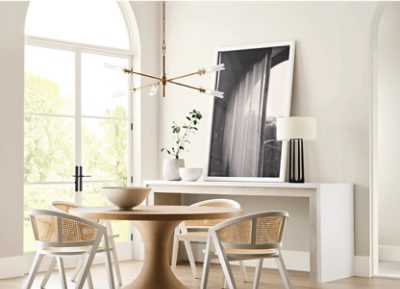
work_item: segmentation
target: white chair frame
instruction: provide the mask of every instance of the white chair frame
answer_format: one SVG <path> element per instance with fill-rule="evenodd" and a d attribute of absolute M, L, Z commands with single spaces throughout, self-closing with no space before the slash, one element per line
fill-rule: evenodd
<path fill-rule="evenodd" d="M 229 289 L 237 289 L 236 285 L 229 262 L 231 260 L 235 260 L 258 259 L 253 285 L 252 289 L 258 289 L 264 258 L 273 258 L 276 260 L 280 274 L 286 289 L 291 289 L 291 284 L 281 252 L 282 242 L 282 236 L 286 220 L 290 215 L 284 211 L 274 211 L 272 212 L 267 212 L 255 213 L 233 218 L 217 225 L 210 229 L 206 247 L 206 252 L 200 289 L 207 289 L 209 270 L 209 265 L 213 254 L 217 255 L 228 284 Z M 279 241 L 273 243 L 261 244 L 256 244 L 256 220 L 265 217 L 283 217 L 280 233 Z M 220 231 L 225 228 L 245 221 L 251 221 L 251 244 L 245 244 L 222 242 L 220 236 Z M 226 253 L 226 249 L 230 249 L 230 253 Z M 236 250 L 237 253 L 232 253 Z"/>
<path fill-rule="evenodd" d="M 176 272 L 177 257 L 178 255 L 179 242 L 183 242 L 187 253 L 192 273 L 193 278 L 199 279 L 196 267 L 193 253 L 191 245 L 191 242 L 202 243 L 207 244 L 208 230 L 213 226 L 187 226 L 186 222 L 182 222 L 176 229 L 174 234 L 172 255 L 171 266 L 173 272 Z M 228 206 L 232 208 L 236 208 L 240 209 L 241 205 L 236 201 L 228 199 L 211 199 L 199 202 L 190 205 L 194 207 L 206 206 L 209 204 L 221 203 L 220 204 Z M 239 261 L 240 268 L 245 282 L 248 282 L 245 266 L 243 262 Z M 194 230 L 194 229 L 201 232 L 200 234 L 194 234 L 189 231 Z M 225 288 L 225 280 L 222 287 Z"/>
<path fill-rule="evenodd" d="M 59 272 L 61 276 L 62 289 L 67 289 L 67 285 L 64 268 L 63 257 L 83 255 L 86 255 L 85 261 L 83 265 L 76 284 L 75 289 L 82 289 L 87 280 L 89 287 L 93 288 L 92 280 L 90 274 L 90 269 L 101 242 L 104 242 L 104 251 L 106 254 L 106 260 L 109 289 L 115 289 L 115 284 L 111 264 L 111 259 L 106 227 L 83 218 L 60 212 L 48 210 L 34 210 L 29 212 L 38 249 L 24 289 L 31 289 L 35 278 L 36 277 L 42 260 L 44 256 L 54 256 L 53 263 L 57 261 Z M 63 220 L 80 223 L 96 231 L 94 237 L 88 240 L 82 238 L 74 241 L 63 241 Z M 55 217 L 57 224 L 56 229 L 52 228 L 52 234 L 57 237 L 57 242 L 48 238 L 44 240 L 40 239 L 38 229 L 35 229 L 34 219 L 40 216 L 44 216 Z M 50 274 L 47 272 L 44 278 L 49 278 Z"/>
<path fill-rule="evenodd" d="M 120 270 L 119 263 L 117 255 L 115 242 L 114 239 L 118 237 L 118 234 L 113 234 L 111 222 L 109 221 L 102 221 L 97 223 L 99 223 L 103 225 L 107 228 L 107 232 L 109 243 L 110 250 L 114 272 L 116 278 L 117 286 L 118 287 L 122 286 L 122 280 Z M 67 208 L 80 208 L 84 206 L 78 204 L 69 202 L 61 201 L 50 201 L 49 206 L 50 210 L 68 214 L 68 211 L 64 211 L 58 207 L 63 206 Z M 56 259 L 53 259 L 50 264 L 45 276 L 41 284 L 41 288 L 45 288 L 45 287 L 50 276 L 55 267 L 56 263 Z M 84 255 L 82 260 L 78 263 L 72 276 L 70 280 L 75 283 L 84 264 Z M 103 253 L 105 250 L 98 249 L 97 253 Z M 90 281 L 89 283 L 89 288 L 93 289 Z"/>

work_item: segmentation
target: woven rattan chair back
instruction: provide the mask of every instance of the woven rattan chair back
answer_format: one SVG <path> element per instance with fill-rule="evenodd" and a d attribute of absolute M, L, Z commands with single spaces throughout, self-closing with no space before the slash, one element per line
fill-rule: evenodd
<path fill-rule="evenodd" d="M 77 208 L 82 208 L 83 206 L 78 204 L 69 202 L 61 201 L 50 201 L 48 205 L 50 209 L 50 210 L 55 211 L 63 212 L 65 213 L 69 213 L 70 209 Z M 91 220 L 93 222 L 98 223 L 101 221 L 98 219 L 88 219 Z"/>
<path fill-rule="evenodd" d="M 78 208 L 82 207 L 82 206 L 75 203 L 60 201 L 50 201 L 49 204 L 49 208 L 54 211 L 58 211 L 62 212 L 69 213 L 70 209 L 73 208 Z"/>
<path fill-rule="evenodd" d="M 286 220 L 289 216 L 287 212 L 281 211 L 276 211 L 272 212 L 257 213 L 231 219 L 220 224 L 213 228 L 222 244 L 226 248 L 231 248 L 244 249 L 248 248 L 255 249 L 265 249 L 280 248 L 282 245 L 282 236 Z"/>
<path fill-rule="evenodd" d="M 105 227 L 91 221 L 64 213 L 56 211 L 42 210 L 34 210 L 29 213 L 35 238 L 39 246 L 44 247 L 58 247 L 81 246 L 89 246 L 93 244 L 99 234 L 104 234 Z"/>
<path fill-rule="evenodd" d="M 196 207 L 215 207 L 232 208 L 236 208 L 240 209 L 241 207 L 239 203 L 233 200 L 227 199 L 209 199 L 211 200 L 207 200 L 192 204 L 191 206 Z M 190 227 L 210 227 L 220 223 L 226 220 L 227 219 L 206 219 L 202 220 L 196 220 L 186 221 L 184 222 L 185 226 Z"/>

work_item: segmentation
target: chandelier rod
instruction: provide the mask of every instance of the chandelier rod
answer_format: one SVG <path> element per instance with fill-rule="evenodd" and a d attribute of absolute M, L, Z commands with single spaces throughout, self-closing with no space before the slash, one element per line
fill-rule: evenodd
<path fill-rule="evenodd" d="M 190 73 L 175 77 L 171 78 L 168 79 L 168 83 L 169 82 L 179 79 L 195 75 L 201 75 L 205 74 L 205 69 L 199 69 L 198 71 Z"/>
<path fill-rule="evenodd" d="M 163 97 L 165 97 L 165 88 L 167 83 L 166 68 L 166 22 L 166 4 L 164 0 L 162 3 L 162 60 L 163 72 L 161 82 L 162 80 L 163 88 Z"/>
<path fill-rule="evenodd" d="M 124 67 L 123 72 L 129 75 L 136 75 L 143 76 L 149 78 L 155 79 L 161 81 L 164 79 L 157 77 L 150 75 L 134 71 L 132 70 L 134 69 L 128 68 L 130 69 L 125 68 Z"/>
<path fill-rule="evenodd" d="M 166 85 L 169 83 L 184 87 L 191 89 L 197 90 L 198 92 L 213 95 L 213 96 L 223 98 L 223 92 L 216 91 L 190 85 L 184 84 L 180 82 L 176 82 L 176 80 L 184 78 L 195 75 L 203 75 L 210 72 L 218 72 L 225 69 L 224 64 L 219 64 L 211 67 L 198 69 L 197 71 L 190 73 L 173 77 L 169 79 L 167 78 L 166 63 L 166 3 L 164 0 L 162 3 L 162 44 L 161 48 L 162 52 L 162 73 L 161 77 L 159 77 L 139 72 L 133 70 L 133 68 L 127 68 L 119 67 L 115 65 L 104 65 L 109 68 L 119 70 L 129 75 L 136 75 L 145 77 L 157 80 L 157 82 L 152 84 L 147 84 L 136 88 L 132 87 L 129 91 L 131 92 L 135 92 L 143 88 L 151 86 L 154 87 L 158 87 L 161 83 L 162 87 L 162 96 L 165 97 L 166 95 Z"/>
<path fill-rule="evenodd" d="M 202 88 L 189 85 L 177 82 L 170 80 L 167 81 L 176 85 L 185 87 L 187 88 L 196 90 L 200 92 L 201 93 L 205 93 L 206 90 Z"/>

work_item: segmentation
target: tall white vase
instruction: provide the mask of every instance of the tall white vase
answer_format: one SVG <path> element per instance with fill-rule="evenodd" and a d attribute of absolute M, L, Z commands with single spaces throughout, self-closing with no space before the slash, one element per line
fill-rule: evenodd
<path fill-rule="evenodd" d="M 183 159 L 164 159 L 162 173 L 164 179 L 170 181 L 177 181 L 181 180 L 181 178 L 179 172 L 179 168 L 183 168 L 185 164 Z"/>

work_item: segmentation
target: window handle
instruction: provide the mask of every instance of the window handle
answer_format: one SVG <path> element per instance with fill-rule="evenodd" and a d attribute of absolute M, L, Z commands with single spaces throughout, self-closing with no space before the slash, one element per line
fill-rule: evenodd
<path fill-rule="evenodd" d="M 80 179 L 79 175 L 78 166 L 75 166 L 75 173 L 72 177 L 76 178 L 75 179 L 75 192 L 78 192 L 79 190 L 79 177 Z"/>
<path fill-rule="evenodd" d="M 83 170 L 82 166 L 75 166 L 75 173 L 73 176 L 75 179 L 75 192 L 78 192 L 83 190 L 83 178 L 86 177 L 93 177 L 90 175 L 83 175 Z"/>
<path fill-rule="evenodd" d="M 83 169 L 81 165 L 79 168 L 79 181 L 80 191 L 83 191 L 83 178 L 86 177 L 91 177 L 91 175 L 83 175 Z"/>

